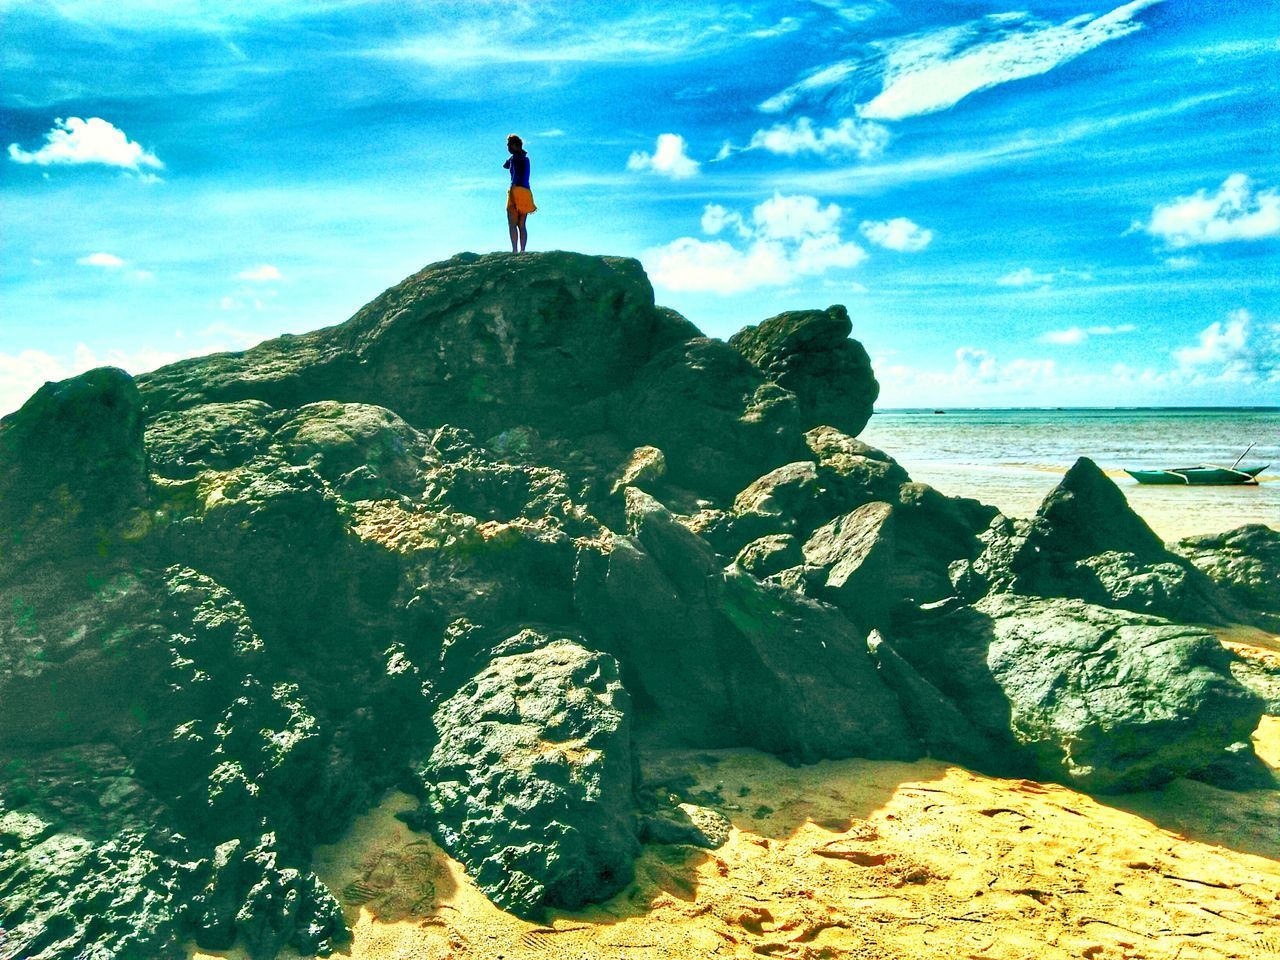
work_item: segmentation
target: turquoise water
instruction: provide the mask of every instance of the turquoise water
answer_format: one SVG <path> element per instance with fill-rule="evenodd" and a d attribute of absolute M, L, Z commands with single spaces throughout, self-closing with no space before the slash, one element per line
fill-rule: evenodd
<path fill-rule="evenodd" d="M 948 410 L 942 415 L 929 410 L 886 410 L 877 412 L 860 437 L 892 454 L 916 480 L 929 483 L 945 493 L 979 498 L 1014 516 L 1030 516 L 1061 475 L 1080 456 L 1088 456 L 1117 481 L 1134 508 L 1166 539 L 1224 530 L 1248 522 L 1263 522 L 1280 529 L 1280 408 L 1179 408 L 1101 409 L 1066 409 Z M 1251 441 L 1258 441 L 1243 464 L 1272 464 L 1257 487 L 1142 487 L 1122 472 L 1124 468 L 1151 468 L 1217 463 L 1229 466 Z"/>

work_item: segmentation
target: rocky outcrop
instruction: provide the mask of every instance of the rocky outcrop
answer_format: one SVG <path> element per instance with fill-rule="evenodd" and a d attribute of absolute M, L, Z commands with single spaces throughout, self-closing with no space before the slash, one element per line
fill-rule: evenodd
<path fill-rule="evenodd" d="M 803 428 L 828 425 L 855 436 L 866 426 L 879 392 L 868 355 L 862 345 L 849 339 L 853 327 L 844 306 L 833 306 L 824 311 L 809 310 L 783 313 L 754 326 L 746 327 L 730 338 L 729 343 L 777 384 L 796 394 Z"/>
<path fill-rule="evenodd" d="M 47 386 L 0 425 L 0 610 L 0 859 L 0 929 L 13 956 L 180 957 L 184 940 L 267 958 L 284 946 L 325 954 L 346 938 L 341 907 L 309 868 L 312 846 L 335 838 L 385 786 L 416 783 L 419 817 L 501 906 L 527 914 L 599 900 L 626 885 L 640 842 L 722 844 L 729 828 L 686 796 L 634 789 L 635 763 L 660 748 L 752 747 L 800 763 L 855 755 L 907 760 L 926 753 L 995 772 L 1055 778 L 1101 791 L 1148 785 L 1185 772 L 1228 780 L 1258 709 L 1204 633 L 1116 607 L 1190 620 L 1231 617 L 1234 601 L 1193 565 L 1159 545 L 1096 468 L 1078 464 L 1035 519 L 1020 522 L 914 482 L 889 455 L 858 440 L 877 387 L 842 308 L 777 316 L 723 344 L 660 306 L 636 262 L 568 254 L 459 256 L 405 279 L 340 326 L 172 365 L 137 379 L 106 369 Z M 1263 583 L 1271 567 L 1263 534 L 1204 548 L 1221 583 Z"/>

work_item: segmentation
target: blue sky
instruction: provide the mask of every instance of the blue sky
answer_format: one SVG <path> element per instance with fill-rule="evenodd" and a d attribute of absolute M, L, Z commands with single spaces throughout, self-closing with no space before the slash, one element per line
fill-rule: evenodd
<path fill-rule="evenodd" d="M 825 0 L 786 3 L 368 2 L 0 0 L 0 284 L 0 412 L 17 407 L 38 384 L 108 361 L 137 373 L 173 359 L 339 322 L 385 288 L 434 259 L 506 247 L 504 137 L 515 130 L 527 139 L 539 212 L 530 219 L 530 247 L 639 256 L 665 302 L 717 337 L 786 309 L 845 303 L 882 381 L 881 406 L 954 406 L 1280 403 L 1280 93 L 1280 8 L 1271 0 L 986 3 Z"/>

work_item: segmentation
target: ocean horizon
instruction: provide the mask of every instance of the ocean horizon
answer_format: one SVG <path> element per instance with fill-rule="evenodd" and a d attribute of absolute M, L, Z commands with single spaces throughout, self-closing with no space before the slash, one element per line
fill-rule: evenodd
<path fill-rule="evenodd" d="M 914 478 L 950 495 L 972 497 L 994 505 L 1009 516 L 1030 516 L 1077 457 L 1089 457 L 1115 481 L 1136 511 L 1166 540 L 1224 531 L 1250 522 L 1280 526 L 1280 407 L 1243 406 L 1099 407 L 882 408 L 876 411 L 860 438 L 892 454 Z M 1140 486 L 1124 470 L 1215 464 L 1230 466 L 1252 442 L 1253 446 L 1242 462 L 1251 465 L 1269 464 L 1256 485 L 1197 487 Z"/>

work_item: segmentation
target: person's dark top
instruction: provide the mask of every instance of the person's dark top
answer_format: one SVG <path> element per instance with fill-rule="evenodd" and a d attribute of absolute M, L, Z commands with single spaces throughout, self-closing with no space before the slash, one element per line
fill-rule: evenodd
<path fill-rule="evenodd" d="M 527 153 L 521 150 L 511 156 L 504 164 L 504 168 L 509 169 L 511 177 L 511 186 L 517 186 L 529 189 L 530 164 Z"/>

